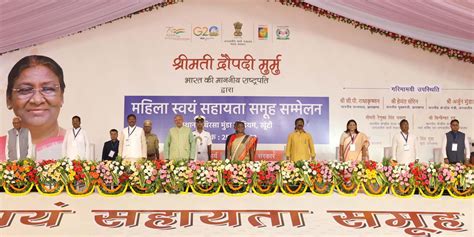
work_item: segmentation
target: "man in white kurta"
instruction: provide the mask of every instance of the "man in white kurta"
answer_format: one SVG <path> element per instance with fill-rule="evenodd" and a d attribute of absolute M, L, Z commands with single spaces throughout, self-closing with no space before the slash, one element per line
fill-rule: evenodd
<path fill-rule="evenodd" d="M 125 160 L 136 161 L 143 158 L 147 158 L 147 147 L 145 134 L 143 128 L 136 126 L 136 116 L 133 114 L 129 114 L 127 119 L 129 126 L 123 129 L 119 137 L 119 151 L 118 156 Z"/>
<path fill-rule="evenodd" d="M 34 152 L 31 135 L 30 131 L 26 128 L 22 128 L 21 123 L 21 118 L 17 117 L 12 119 L 13 128 L 7 132 L 5 143 L 5 158 L 11 161 L 27 158 L 33 158 Z"/>
<path fill-rule="evenodd" d="M 81 120 L 79 116 L 74 116 L 72 119 L 73 128 L 67 130 L 63 141 L 62 148 L 62 153 L 63 157 L 67 157 L 71 159 L 91 160 L 90 153 L 90 143 L 86 132 L 81 126 Z"/>
<path fill-rule="evenodd" d="M 418 146 L 417 137 L 413 134 L 408 132 L 409 128 L 408 121 L 404 119 L 400 123 L 400 127 L 401 131 L 393 136 L 392 143 L 392 160 L 397 162 L 401 164 L 408 164 L 415 161 L 417 158 L 417 152 Z"/>
<path fill-rule="evenodd" d="M 210 133 L 204 130 L 204 124 L 205 118 L 202 116 L 196 116 L 195 119 L 196 129 L 197 130 L 193 131 L 194 138 L 196 145 L 196 160 L 205 161 L 207 161 L 211 159 L 211 152 L 212 138 Z"/>

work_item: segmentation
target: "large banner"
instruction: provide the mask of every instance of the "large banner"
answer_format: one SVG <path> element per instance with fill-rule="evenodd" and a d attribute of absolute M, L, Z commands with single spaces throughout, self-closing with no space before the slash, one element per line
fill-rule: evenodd
<path fill-rule="evenodd" d="M 293 130 L 295 118 L 305 118 L 307 130 L 314 138 L 317 159 L 335 159 L 341 136 L 349 119 L 358 121 L 358 130 L 368 135 L 370 142 L 369 153 L 371 159 L 379 161 L 388 156 L 393 136 L 399 133 L 399 121 L 406 118 L 410 124 L 410 133 L 418 137 L 419 149 L 417 156 L 421 161 L 440 160 L 442 139 L 450 129 L 449 122 L 456 117 L 460 122 L 460 129 L 472 142 L 474 123 L 474 79 L 472 65 L 413 48 L 387 38 L 376 36 L 331 19 L 322 18 L 313 13 L 271 1 L 247 1 L 187 0 L 158 10 L 140 14 L 57 40 L 5 54 L 0 56 L 0 138 L 12 127 L 11 117 L 20 116 L 31 131 L 37 159 L 56 159 L 61 157 L 61 141 L 66 129 L 71 129 L 71 118 L 75 115 L 82 117 L 82 127 L 91 140 L 95 159 L 100 159 L 103 143 L 109 139 L 109 130 L 113 128 L 120 130 L 126 123 L 123 118 L 130 113 L 138 114 L 138 125 L 142 127 L 144 118 L 153 120 L 153 130 L 163 142 L 176 114 L 184 114 L 186 126 L 193 126 L 194 115 L 204 115 L 207 120 L 207 129 L 215 136 L 213 148 L 216 152 L 224 149 L 222 142 L 232 132 L 232 124 L 238 120 L 246 121 L 247 133 L 259 136 L 258 154 L 269 159 L 280 159 L 285 148 L 287 135 Z M 52 100 L 28 100 L 13 93 L 11 97 L 7 97 L 8 84 L 17 89 L 23 85 L 17 81 L 8 82 L 7 76 L 15 63 L 23 57 L 32 54 L 46 55 L 55 60 L 63 69 L 65 89 Z M 1 147 L 0 159 L 4 159 Z"/>
<path fill-rule="evenodd" d="M 329 98 L 325 97 L 279 97 L 223 96 L 125 96 L 125 109 L 124 126 L 128 126 L 126 120 L 127 114 L 136 114 L 139 121 L 152 120 L 159 137 L 166 138 L 169 127 L 173 126 L 174 116 L 181 114 L 186 122 L 185 126 L 195 129 L 194 117 L 202 115 L 205 119 L 205 129 L 211 133 L 213 143 L 225 143 L 227 135 L 235 132 L 233 125 L 235 121 L 243 121 L 246 126 L 245 133 L 258 136 L 259 143 L 268 144 L 281 144 L 286 143 L 287 136 L 294 128 L 293 118 L 306 118 L 305 130 L 316 135 L 313 140 L 317 144 L 329 144 Z"/>

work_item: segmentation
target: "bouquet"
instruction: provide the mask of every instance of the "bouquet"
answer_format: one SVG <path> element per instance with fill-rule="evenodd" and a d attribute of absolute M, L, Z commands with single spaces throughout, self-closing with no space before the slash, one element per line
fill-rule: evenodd
<path fill-rule="evenodd" d="M 364 168 L 362 163 L 357 163 L 354 161 L 348 161 L 344 162 L 335 162 L 331 163 L 331 167 L 333 171 L 335 184 L 337 189 L 341 194 L 356 195 L 359 189 L 361 179 L 362 179 Z"/>
<path fill-rule="evenodd" d="M 388 179 L 392 184 L 391 189 L 393 194 L 400 197 L 407 197 L 413 195 L 416 187 L 412 172 L 414 171 L 413 166 L 414 168 L 414 162 L 409 164 L 401 164 L 395 165 L 392 171 L 391 175 Z"/>
<path fill-rule="evenodd" d="M 189 167 L 192 171 L 194 175 L 191 184 L 190 182 L 192 188 L 195 193 L 202 194 L 213 194 L 217 193 L 220 189 L 219 179 L 222 179 L 221 172 L 224 168 L 222 160 L 211 160 L 206 162 L 204 161 L 192 161 L 189 163 Z"/>
<path fill-rule="evenodd" d="M 363 166 L 362 171 L 361 181 L 362 181 L 363 188 L 367 195 L 378 196 L 384 195 L 388 189 L 389 185 L 388 181 L 384 172 L 386 170 L 386 166 L 383 165 L 383 163 L 378 163 L 371 160 L 366 161 L 362 162 Z"/>
<path fill-rule="evenodd" d="M 304 173 L 303 168 L 305 165 L 304 161 L 293 162 L 285 160 L 281 162 L 280 167 L 280 173 L 279 177 L 278 182 L 283 193 L 288 194 L 302 194 L 306 192 L 307 187 L 305 183 L 304 177 Z M 308 167 L 305 167 L 305 170 L 308 171 Z"/>
<path fill-rule="evenodd" d="M 333 187 L 334 187 L 333 182 L 333 178 L 332 171 L 330 166 L 330 162 L 323 160 L 325 161 L 304 161 L 302 166 L 305 182 L 306 184 L 314 194 L 322 194 L 324 195 L 332 193 Z"/>
<path fill-rule="evenodd" d="M 253 175 L 252 174 L 253 191 L 259 194 L 267 194 L 274 193 L 277 189 L 278 186 L 276 181 L 277 181 L 278 174 L 280 170 L 280 166 L 278 162 L 259 161 L 261 162 L 255 162 L 251 167 Z"/>
<path fill-rule="evenodd" d="M 450 172 L 452 177 L 451 182 L 447 185 L 447 189 L 451 196 L 456 197 L 468 197 L 472 196 L 473 192 L 472 185 L 473 185 L 472 172 L 472 167 L 459 163 L 449 166 Z"/>
<path fill-rule="evenodd" d="M 193 176 L 192 170 L 188 168 L 187 162 L 183 161 L 177 161 L 171 160 L 164 164 L 161 168 L 159 172 L 160 176 L 160 181 L 164 188 L 168 193 L 175 193 L 173 194 L 183 193 L 187 192 L 188 188 L 188 184 L 192 182 Z"/>
<path fill-rule="evenodd" d="M 225 193 L 229 194 L 240 193 L 246 193 L 249 189 L 252 182 L 252 167 L 255 163 L 251 161 L 245 161 L 241 162 L 241 161 L 232 162 L 227 159 L 224 162 L 224 167 L 222 171 L 222 178 L 220 181 L 221 185 L 223 188 Z"/>
<path fill-rule="evenodd" d="M 418 163 L 413 164 L 412 172 L 414 177 L 415 184 L 418 188 L 422 196 L 429 197 L 439 197 L 443 194 L 444 188 L 444 182 L 440 182 L 438 175 L 438 173 L 441 167 L 441 164 L 436 164 L 431 162 L 427 164 L 423 163 L 422 164 Z"/>
<path fill-rule="evenodd" d="M 143 160 L 134 163 L 130 167 L 131 174 L 129 178 L 131 188 L 133 193 L 138 194 L 153 194 L 157 192 L 160 186 L 159 177 L 159 171 L 166 161 L 160 160 L 152 160 L 154 161 L 147 160 Z"/>
<path fill-rule="evenodd" d="M 95 183 L 99 177 L 99 173 L 96 170 L 96 165 L 93 161 L 75 160 L 71 160 L 67 158 L 61 161 L 61 165 L 66 171 L 68 177 L 67 181 L 68 181 L 67 189 L 68 194 L 78 196 L 91 194 L 93 192 Z"/>
<path fill-rule="evenodd" d="M 6 192 L 12 194 L 25 194 L 30 192 L 34 184 L 36 184 L 38 180 L 37 177 L 37 171 L 35 168 L 35 162 L 30 159 L 24 159 L 17 161 L 8 161 L 5 165 L 3 173 L 3 186 Z"/>
<path fill-rule="evenodd" d="M 63 189 L 65 184 L 67 184 L 67 177 L 65 169 L 61 165 L 61 161 L 51 160 L 45 160 L 38 162 L 36 166 L 38 183 L 36 187 L 39 192 L 43 194 L 59 194 Z"/>
<path fill-rule="evenodd" d="M 101 161 L 96 167 L 95 171 L 97 175 L 95 175 L 99 193 L 107 195 L 115 195 L 122 194 L 127 190 L 127 184 L 129 177 L 128 171 L 129 173 L 130 162 L 123 160 L 115 160 L 113 161 L 109 160 Z"/>

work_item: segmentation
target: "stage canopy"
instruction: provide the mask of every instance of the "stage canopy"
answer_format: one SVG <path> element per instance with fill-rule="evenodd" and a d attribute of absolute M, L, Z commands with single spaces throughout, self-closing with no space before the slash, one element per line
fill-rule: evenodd
<path fill-rule="evenodd" d="M 474 2 L 449 0 L 441 1 L 412 1 L 408 0 L 388 1 L 336 0 L 332 1 L 318 0 L 309 0 L 305 1 L 282 1 L 286 4 L 296 5 L 305 9 L 317 7 L 356 21 L 401 35 L 445 47 L 467 52 L 474 52 Z M 49 41 L 85 30 L 147 8 L 162 6 L 175 1 L 149 0 L 123 0 L 119 1 L 101 0 L 96 1 L 48 0 L 39 1 L 33 0 L 23 0 L 19 1 L 0 1 L 0 53 L 3 53 Z M 252 4 L 252 1 L 242 1 L 242 4 Z"/>

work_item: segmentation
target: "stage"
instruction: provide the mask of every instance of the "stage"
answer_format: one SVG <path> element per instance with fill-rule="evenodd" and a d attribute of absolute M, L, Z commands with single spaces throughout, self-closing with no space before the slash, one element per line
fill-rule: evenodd
<path fill-rule="evenodd" d="M 46 197 L 34 192 L 20 197 L 11 196 L 0 192 L 0 208 L 3 215 L 0 219 L 2 236 L 132 236 L 155 235 L 178 236 L 362 236 L 409 236 L 415 234 L 437 236 L 473 236 L 473 215 L 474 199 L 458 199 L 448 196 L 443 196 L 438 199 L 429 199 L 416 195 L 411 198 L 398 198 L 391 195 L 380 197 L 369 197 L 362 193 L 354 197 L 346 197 L 335 193 L 330 196 L 322 197 L 309 193 L 296 197 L 290 197 L 280 193 L 267 197 L 263 197 L 250 193 L 240 197 L 232 197 L 221 193 L 214 196 L 198 196 L 194 194 L 173 194 L 161 193 L 151 196 L 137 196 L 129 192 L 119 197 L 105 197 L 95 193 L 89 196 L 80 198 L 72 197 L 65 193 L 51 197 Z"/>

